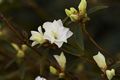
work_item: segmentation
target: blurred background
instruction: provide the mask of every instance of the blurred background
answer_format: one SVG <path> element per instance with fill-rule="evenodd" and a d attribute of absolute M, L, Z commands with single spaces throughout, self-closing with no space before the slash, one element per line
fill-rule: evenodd
<path fill-rule="evenodd" d="M 0 12 L 2 12 L 7 19 L 11 22 L 20 33 L 25 35 L 28 39 L 29 38 L 31 29 L 32 30 L 37 30 L 38 26 L 42 25 L 44 22 L 48 21 L 52 21 L 55 19 L 64 19 L 66 16 L 64 10 L 72 6 L 76 8 L 77 8 L 78 4 L 79 4 L 80 0 L 0 0 Z M 97 43 L 110 52 L 111 54 L 119 59 L 120 55 L 119 52 L 120 54 L 120 0 L 87 0 L 88 4 L 88 10 L 95 7 L 95 6 L 106 5 L 110 7 L 98 11 L 93 14 L 87 16 L 91 17 L 90 18 L 90 21 L 87 22 L 87 29 L 91 34 Z M 16 63 L 16 61 L 14 48 L 11 47 L 10 43 L 13 42 L 17 43 L 20 47 L 21 43 L 20 40 L 16 37 L 15 33 L 10 30 L 1 20 L 0 23 L 0 80 L 34 80 L 35 76 L 39 75 L 39 66 L 38 66 L 42 60 L 39 60 L 38 54 L 33 56 L 33 52 L 29 49 L 26 54 L 30 58 L 25 58 L 26 62 L 20 61 L 18 59 Z M 95 48 L 85 37 L 85 48 L 89 51 L 94 52 L 97 51 L 93 48 Z M 99 80 L 98 74 L 96 74 L 97 76 L 91 73 L 88 74 L 90 74 L 88 78 L 88 79 L 84 76 L 82 80 Z M 34 64 L 36 64 L 34 67 L 33 65 L 35 61 L 39 61 Z M 24 67 L 24 65 L 27 65 L 29 68 Z M 23 66 L 23 67 L 19 69 L 19 66 Z M 88 69 L 92 66 L 90 65 L 89 65 Z M 51 79 L 47 79 L 49 80 L 53 80 L 52 77 Z M 21 76 L 19 79 L 19 75 L 21 75 Z M 80 61 L 78 60 L 76 59 L 76 61 Z M 28 66 L 32 66 L 33 67 L 30 67 Z M 20 63 L 23 62 L 22 64 Z M 17 67 L 16 65 L 17 63 Z M 94 79 L 93 77 L 94 75 Z"/>

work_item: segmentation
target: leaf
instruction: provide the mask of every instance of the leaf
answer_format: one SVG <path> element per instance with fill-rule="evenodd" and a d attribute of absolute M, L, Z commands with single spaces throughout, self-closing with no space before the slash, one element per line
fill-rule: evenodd
<path fill-rule="evenodd" d="M 82 31 L 80 26 L 79 25 L 75 27 L 74 30 L 75 30 L 74 35 L 75 33 L 74 37 L 77 43 L 78 47 L 82 49 L 83 51 L 84 49 L 84 44 Z"/>
<path fill-rule="evenodd" d="M 62 48 L 63 51 L 67 53 L 71 54 L 78 57 L 82 56 L 84 52 L 76 47 L 73 46 L 69 44 L 64 44 Z"/>
<path fill-rule="evenodd" d="M 78 56 L 83 55 L 84 51 L 83 53 L 84 49 L 84 47 L 83 36 L 82 31 L 79 24 L 73 23 L 72 23 L 68 26 L 70 27 L 72 32 L 73 32 L 73 36 L 72 37 L 68 39 L 68 43 L 63 45 L 62 50 L 64 50 L 64 51 L 73 55 L 74 55 Z"/>
<path fill-rule="evenodd" d="M 103 9 L 108 8 L 108 6 L 103 5 L 101 6 L 97 6 L 92 8 L 88 10 L 88 15 L 89 15 L 93 13 Z"/>

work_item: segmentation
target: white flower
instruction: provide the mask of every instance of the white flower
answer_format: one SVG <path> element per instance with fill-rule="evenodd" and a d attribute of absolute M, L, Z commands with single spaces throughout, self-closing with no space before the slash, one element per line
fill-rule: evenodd
<path fill-rule="evenodd" d="M 59 55 L 61 56 L 58 55 L 54 55 L 55 58 L 62 69 L 64 70 L 66 65 L 66 57 L 65 57 L 63 52 Z"/>
<path fill-rule="evenodd" d="M 115 76 L 115 70 L 113 69 L 109 70 L 106 70 L 106 74 L 108 79 L 110 80 L 114 77 L 112 76 Z"/>
<path fill-rule="evenodd" d="M 63 25 L 62 21 L 60 20 L 55 21 L 57 20 L 52 21 L 54 22 L 47 22 L 43 24 L 43 28 L 45 29 L 44 38 L 48 40 L 48 42 L 49 40 L 52 45 L 54 43 L 60 48 L 63 44 L 65 41 L 67 44 L 67 39 L 72 36 L 73 33 L 68 29 L 70 28 L 65 28 Z"/>
<path fill-rule="evenodd" d="M 99 67 L 100 67 L 102 71 L 106 70 L 107 67 L 104 55 L 99 52 L 98 53 L 98 54 L 94 56 L 93 57 L 93 58 L 96 62 Z"/>
<path fill-rule="evenodd" d="M 34 79 L 36 80 L 47 80 L 44 78 L 39 76 Z"/>
<path fill-rule="evenodd" d="M 38 27 L 38 31 L 40 32 L 35 31 L 31 31 L 32 37 L 31 35 L 30 40 L 33 40 L 34 42 L 33 41 L 32 46 L 34 46 L 38 44 L 43 44 L 46 40 L 44 38 L 43 33 L 41 27 L 42 26 Z"/>

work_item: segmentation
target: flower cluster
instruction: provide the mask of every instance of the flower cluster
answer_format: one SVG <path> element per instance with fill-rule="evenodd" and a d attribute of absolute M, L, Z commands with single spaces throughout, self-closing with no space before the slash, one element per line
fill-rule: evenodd
<path fill-rule="evenodd" d="M 86 12 L 87 3 L 86 0 L 81 0 L 80 4 L 79 3 L 78 10 L 75 9 L 74 7 L 71 7 L 70 10 L 67 9 L 65 9 L 66 14 L 67 16 L 70 17 L 71 21 L 75 22 L 75 21 L 80 21 L 80 20 L 83 20 L 83 21 L 87 19 L 88 20 L 87 13 Z M 79 11 L 78 11 L 79 10 Z"/>
<path fill-rule="evenodd" d="M 60 48 L 63 44 L 64 42 L 67 43 L 67 39 L 73 35 L 73 34 L 70 30 L 69 28 L 64 27 L 62 21 L 60 20 L 55 21 L 57 20 L 52 21 L 54 22 L 45 22 L 43 25 L 43 29 L 45 30 L 44 34 L 41 27 L 42 26 L 38 27 L 38 32 L 36 31 L 31 31 L 32 37 L 31 35 L 30 40 L 31 40 L 35 41 L 32 43 L 32 46 L 34 46 L 38 44 L 42 44 L 46 42 L 47 39 L 52 45 L 54 43 L 55 44 Z"/>
<path fill-rule="evenodd" d="M 93 58 L 96 62 L 97 64 L 106 75 L 109 80 L 110 80 L 114 77 L 112 76 L 115 76 L 115 69 L 108 70 L 107 67 L 107 66 L 104 55 L 99 52 L 98 53 L 98 54 L 94 56 L 93 57 Z"/>

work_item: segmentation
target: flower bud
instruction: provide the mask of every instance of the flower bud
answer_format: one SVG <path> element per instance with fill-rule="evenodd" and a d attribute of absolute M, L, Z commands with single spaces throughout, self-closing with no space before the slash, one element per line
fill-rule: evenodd
<path fill-rule="evenodd" d="M 62 70 L 64 70 L 66 65 L 66 58 L 63 53 L 63 52 L 59 55 L 61 56 L 55 55 L 54 56 L 55 58 Z"/>
<path fill-rule="evenodd" d="M 21 47 L 23 51 L 27 50 L 28 46 L 27 48 L 27 45 L 23 44 Z"/>
<path fill-rule="evenodd" d="M 86 0 L 81 0 L 81 1 L 78 7 L 79 11 L 81 15 L 84 15 L 86 12 L 87 3 Z"/>
<path fill-rule="evenodd" d="M 24 44 L 20 47 L 16 44 L 15 43 L 11 43 L 11 44 L 13 47 L 17 52 L 16 51 L 16 56 L 19 58 L 23 58 L 25 55 L 25 51 L 27 48 L 28 47 Z"/>
<path fill-rule="evenodd" d="M 71 21 L 73 21 L 74 22 L 79 20 L 79 16 L 77 15 L 71 15 L 70 17 Z"/>
<path fill-rule="evenodd" d="M 71 7 L 70 10 L 72 14 L 75 14 L 79 12 L 73 7 Z"/>
<path fill-rule="evenodd" d="M 115 75 L 115 70 L 113 69 L 109 70 L 106 70 L 106 75 L 109 80 L 111 80 Z"/>
<path fill-rule="evenodd" d="M 48 67 L 50 68 L 50 72 L 55 75 L 58 73 L 56 69 L 52 66 Z"/>
<path fill-rule="evenodd" d="M 70 17 L 71 13 L 72 14 L 70 10 L 66 9 L 65 8 L 65 12 L 68 17 Z"/>
<path fill-rule="evenodd" d="M 32 37 L 31 35 L 30 40 L 32 40 L 33 41 L 32 46 L 34 46 L 38 44 L 42 44 L 46 42 L 46 40 L 44 38 L 43 33 L 40 25 L 38 28 L 38 32 L 36 31 L 31 31 Z"/>
<path fill-rule="evenodd" d="M 16 55 L 17 55 L 18 58 L 22 58 L 26 55 L 25 54 L 22 50 L 19 50 Z"/>
<path fill-rule="evenodd" d="M 98 54 L 94 56 L 93 57 L 93 58 L 97 64 L 101 69 L 103 72 L 105 71 L 107 67 L 104 55 L 99 52 L 98 53 Z"/>

